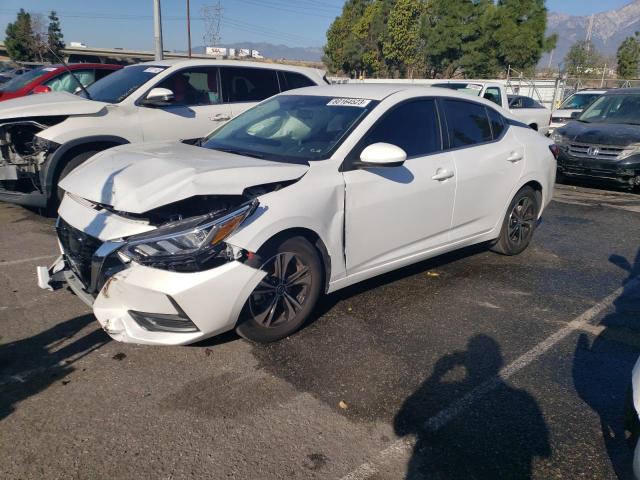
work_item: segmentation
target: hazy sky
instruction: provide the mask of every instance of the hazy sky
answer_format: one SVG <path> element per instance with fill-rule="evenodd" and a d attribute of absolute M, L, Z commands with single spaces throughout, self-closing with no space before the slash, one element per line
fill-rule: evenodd
<path fill-rule="evenodd" d="M 5 25 L 14 20 L 16 12 L 21 7 L 33 13 L 45 13 L 55 8 L 59 13 L 66 42 L 79 41 L 95 47 L 120 47 L 151 50 L 153 46 L 152 0 L 26 0 L 0 0 L 0 38 L 4 37 Z M 322 46 L 325 41 L 325 32 L 333 19 L 341 10 L 343 0 L 221 0 L 224 11 L 221 31 L 222 42 L 257 41 L 285 44 L 291 46 Z M 186 0 L 162 0 L 164 44 L 166 50 L 186 50 Z M 547 5 L 552 10 L 577 15 L 585 15 L 618 7 L 631 2 L 626 0 L 548 0 Z M 194 46 L 203 44 L 204 24 L 201 11 L 203 5 L 216 3 L 211 0 L 191 0 L 192 30 L 192 42 Z"/>

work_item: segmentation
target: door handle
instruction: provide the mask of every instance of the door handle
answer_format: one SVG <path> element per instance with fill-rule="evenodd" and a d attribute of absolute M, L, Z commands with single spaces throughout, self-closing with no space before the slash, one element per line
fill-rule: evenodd
<path fill-rule="evenodd" d="M 523 155 L 517 152 L 511 152 L 511 153 L 507 159 L 507 161 L 514 163 L 515 163 L 523 159 Z"/>
<path fill-rule="evenodd" d="M 209 119 L 212 121 L 227 121 L 231 119 L 231 116 L 223 114 L 219 114 L 210 116 L 209 115 Z"/>
<path fill-rule="evenodd" d="M 432 176 L 432 180 L 440 181 L 444 181 L 454 176 L 454 172 L 444 169 L 438 168 L 435 175 Z"/>

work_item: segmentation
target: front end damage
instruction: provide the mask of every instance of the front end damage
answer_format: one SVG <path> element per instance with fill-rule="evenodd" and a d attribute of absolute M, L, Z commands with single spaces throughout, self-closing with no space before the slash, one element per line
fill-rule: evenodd
<path fill-rule="evenodd" d="M 279 189 L 289 182 L 244 189 L 242 195 L 199 196 L 173 203 L 142 214 L 132 214 L 88 201 L 67 193 L 62 202 L 56 228 L 62 255 L 50 268 L 38 267 L 39 284 L 42 288 L 56 289 L 66 286 L 91 307 L 102 328 L 116 341 L 145 344 L 184 345 L 233 329 L 248 297 L 264 276 L 264 272 L 252 265 L 253 253 L 226 243 L 225 239 L 243 223 L 262 213 L 257 196 Z M 211 245 L 196 248 L 192 246 L 205 236 Z"/>
<path fill-rule="evenodd" d="M 47 117 L 33 117 L 0 121 L 0 199 L 17 202 L 36 205 L 40 203 L 37 199 L 45 195 L 42 178 L 48 157 L 60 146 L 38 135 L 50 127 L 63 121 L 67 118 L 63 116 L 49 116 Z"/>

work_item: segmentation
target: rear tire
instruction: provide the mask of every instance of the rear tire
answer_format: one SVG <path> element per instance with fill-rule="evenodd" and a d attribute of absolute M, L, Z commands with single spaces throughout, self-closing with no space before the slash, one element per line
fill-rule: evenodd
<path fill-rule="evenodd" d="M 535 191 L 531 187 L 525 186 L 516 193 L 508 209 L 502 225 L 500 235 L 491 250 L 497 253 L 510 256 L 519 254 L 527 248 L 533 236 L 537 223 L 538 215 L 539 211 L 538 198 Z"/>
<path fill-rule="evenodd" d="M 266 343 L 279 340 L 292 334 L 302 326 L 312 312 L 320 295 L 323 282 L 323 270 L 320 256 L 316 248 L 305 237 L 297 236 L 285 240 L 275 245 L 268 246 L 258 253 L 258 264 L 267 274 L 254 290 L 243 308 L 242 321 L 235 329 L 238 334 L 248 340 L 259 343 Z"/>

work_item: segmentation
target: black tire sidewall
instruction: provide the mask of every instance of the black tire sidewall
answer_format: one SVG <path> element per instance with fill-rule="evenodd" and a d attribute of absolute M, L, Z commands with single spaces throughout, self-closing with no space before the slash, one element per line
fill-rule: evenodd
<path fill-rule="evenodd" d="M 535 231 L 535 225 L 527 242 L 520 245 L 514 245 L 509 237 L 508 228 L 509 220 L 511 213 L 515 207 L 524 197 L 528 197 L 533 203 L 535 207 L 536 217 L 539 213 L 540 208 L 538 198 L 535 192 L 532 188 L 527 186 L 518 191 L 511 201 L 503 221 L 500 237 L 494 250 L 505 255 L 517 255 L 523 252 L 529 245 Z"/>
<path fill-rule="evenodd" d="M 51 199 L 54 204 L 53 207 L 57 208 L 62 200 L 65 192 L 59 186 L 59 182 L 64 178 L 72 171 L 98 152 L 97 150 L 92 150 L 90 151 L 86 151 L 79 154 L 70 159 L 64 166 L 57 177 L 55 184 L 53 186 L 55 192 Z"/>
<path fill-rule="evenodd" d="M 323 282 L 323 270 L 320 256 L 316 248 L 305 237 L 295 236 L 279 242 L 274 242 L 262 248 L 258 253 L 258 259 L 256 263 L 260 265 L 266 262 L 277 254 L 285 252 L 293 252 L 310 268 L 312 280 L 310 290 L 301 310 L 293 321 L 274 327 L 265 327 L 256 322 L 249 313 L 249 298 L 242 311 L 240 323 L 236 326 L 236 332 L 245 339 L 259 343 L 267 343 L 279 340 L 290 335 L 299 329 L 306 321 L 312 313 L 320 296 Z"/>

